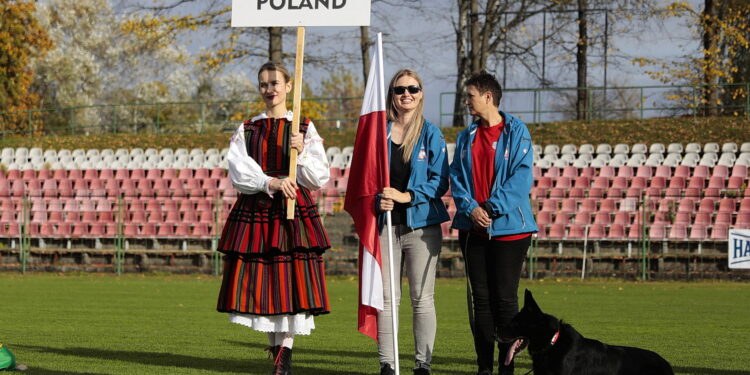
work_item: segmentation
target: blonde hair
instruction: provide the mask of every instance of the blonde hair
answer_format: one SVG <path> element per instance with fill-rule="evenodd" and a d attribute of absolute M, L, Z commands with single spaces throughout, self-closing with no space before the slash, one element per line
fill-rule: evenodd
<path fill-rule="evenodd" d="M 415 111 L 408 124 L 404 124 L 407 128 L 400 148 L 405 162 L 409 162 L 414 148 L 421 133 L 424 120 L 423 112 L 424 102 L 424 94 L 422 98 L 419 102 Z M 395 105 L 394 98 L 393 89 L 397 81 L 404 76 L 408 76 L 413 78 L 418 82 L 419 86 L 423 90 L 424 85 L 422 80 L 416 72 L 410 69 L 402 69 L 396 73 L 390 81 L 387 97 L 387 101 L 388 105 L 386 109 L 388 121 L 395 121 L 398 115 L 397 109 Z"/>
<path fill-rule="evenodd" d="M 276 71 L 281 73 L 285 79 L 285 82 L 291 82 L 291 76 L 289 72 L 282 64 L 274 62 L 267 62 L 261 66 L 258 72 L 258 79 L 260 79 L 260 74 L 264 71 Z"/>

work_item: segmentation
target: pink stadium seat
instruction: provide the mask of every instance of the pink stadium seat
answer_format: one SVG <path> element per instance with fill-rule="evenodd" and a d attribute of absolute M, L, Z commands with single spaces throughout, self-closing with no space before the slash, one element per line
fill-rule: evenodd
<path fill-rule="evenodd" d="M 43 197 L 42 182 L 38 179 L 35 178 L 27 180 L 26 194 L 31 197 Z"/>
<path fill-rule="evenodd" d="M 215 221 L 214 212 L 208 211 L 200 211 L 198 212 L 199 218 L 199 222 L 209 223 L 213 223 Z"/>
<path fill-rule="evenodd" d="M 710 239 L 712 240 L 719 241 L 727 241 L 728 237 L 728 232 L 729 226 L 725 224 L 714 224 L 714 226 L 712 227 Z"/>
<path fill-rule="evenodd" d="M 621 166 L 620 168 L 619 166 L 617 173 L 617 177 L 624 177 L 629 178 L 634 176 L 633 168 L 629 166 Z"/>
<path fill-rule="evenodd" d="M 634 198 L 636 199 L 641 197 L 644 190 L 641 188 L 635 187 L 631 187 L 626 190 L 625 197 L 630 198 Z"/>
<path fill-rule="evenodd" d="M 97 221 L 97 213 L 94 211 L 85 211 L 84 213 L 83 211 L 80 220 L 83 222 L 91 223 Z"/>
<path fill-rule="evenodd" d="M 543 199 L 542 207 L 541 211 L 555 212 L 558 211 L 559 203 L 560 201 L 557 199 L 545 199 L 544 201 Z"/>
<path fill-rule="evenodd" d="M 114 179 L 114 170 L 110 168 L 104 168 L 99 171 L 99 179 L 106 180 L 110 179 Z"/>
<path fill-rule="evenodd" d="M 683 223 L 674 223 L 670 229 L 668 238 L 672 240 L 684 240 L 688 238 L 687 225 Z"/>
<path fill-rule="evenodd" d="M 554 219 L 553 224 L 560 224 L 567 225 L 570 221 L 570 215 L 569 215 L 565 213 L 556 213 Z"/>
<path fill-rule="evenodd" d="M 63 211 L 50 211 L 48 214 L 47 220 L 48 222 L 57 223 L 64 221 Z"/>
<path fill-rule="evenodd" d="M 145 178 L 151 180 L 153 180 L 161 178 L 162 173 L 162 169 L 152 168 L 146 170 L 146 174 Z"/>
<path fill-rule="evenodd" d="M 209 226 L 205 223 L 199 223 L 195 224 L 192 230 L 192 237 L 199 238 L 206 238 L 210 237 L 210 233 Z"/>
<path fill-rule="evenodd" d="M 67 238 L 71 237 L 72 231 L 70 222 L 62 222 L 57 225 L 55 232 L 55 237 L 63 238 Z"/>
<path fill-rule="evenodd" d="M 594 223 L 603 225 L 607 225 L 611 224 L 611 217 L 610 213 L 606 212 L 597 212 L 594 218 Z"/>
<path fill-rule="evenodd" d="M 601 224 L 592 224 L 589 228 L 588 237 L 589 239 L 594 240 L 604 239 L 606 236 L 605 226 Z"/>
<path fill-rule="evenodd" d="M 85 169 L 83 173 L 83 178 L 88 180 L 90 181 L 95 179 L 99 179 L 99 174 L 98 170 L 94 169 Z"/>
<path fill-rule="evenodd" d="M 579 213 L 576 213 L 572 224 L 584 226 L 591 224 L 591 213 L 587 212 L 578 212 Z"/>
<path fill-rule="evenodd" d="M 122 168 L 120 169 L 115 170 L 114 178 L 121 181 L 123 180 L 130 179 L 130 171 L 127 169 Z"/>
<path fill-rule="evenodd" d="M 551 239 L 561 239 L 565 238 L 566 232 L 565 230 L 566 226 L 565 224 L 553 223 L 550 227 L 548 232 L 548 236 L 547 237 Z"/>
<path fill-rule="evenodd" d="M 623 197 L 623 189 L 615 187 L 610 187 L 607 191 L 606 196 L 607 198 L 612 199 L 618 199 Z"/>
<path fill-rule="evenodd" d="M 585 167 L 583 168 L 579 168 L 578 176 L 581 177 L 587 177 L 592 178 L 596 175 L 597 171 L 594 167 Z"/>
<path fill-rule="evenodd" d="M 737 208 L 737 200 L 734 198 L 721 198 L 719 202 L 719 207 L 718 212 L 723 212 L 734 213 Z"/>
<path fill-rule="evenodd" d="M 113 211 L 105 211 L 101 212 L 98 212 L 98 220 L 103 223 L 110 223 L 115 221 L 115 212 Z"/>
<path fill-rule="evenodd" d="M 727 225 L 727 226 L 732 224 L 732 213 L 730 212 L 718 212 L 714 218 L 714 220 L 713 224 L 716 225 L 718 224 Z"/>
<path fill-rule="evenodd" d="M 53 223 L 49 222 L 44 222 L 40 224 L 38 236 L 44 238 L 50 238 L 54 236 L 54 232 Z"/>
<path fill-rule="evenodd" d="M 178 178 L 182 180 L 192 179 L 193 177 L 193 169 L 189 168 L 180 168 L 178 172 Z"/>
<path fill-rule="evenodd" d="M 549 198 L 552 199 L 558 199 L 565 198 L 567 194 L 567 188 L 562 188 L 556 187 L 549 190 Z"/>
<path fill-rule="evenodd" d="M 621 224 L 611 224 L 609 227 L 609 231 L 607 237 L 608 239 L 613 240 L 621 240 L 626 238 L 625 229 L 625 227 Z"/>
<path fill-rule="evenodd" d="M 156 235 L 158 237 L 166 238 L 167 237 L 172 237 L 174 234 L 174 225 L 171 223 L 159 223 L 159 224 Z"/>
<path fill-rule="evenodd" d="M 604 198 L 605 194 L 605 189 L 594 187 L 593 187 L 589 189 L 589 195 L 588 193 L 589 198 L 598 198 L 596 199 Z"/>
<path fill-rule="evenodd" d="M 134 223 L 125 223 L 123 229 L 123 236 L 129 238 L 133 238 L 138 237 L 140 233 L 138 224 Z"/>
<path fill-rule="evenodd" d="M 174 224 L 182 222 L 181 221 L 181 216 L 179 212 L 175 210 L 176 211 L 166 211 L 166 214 L 164 220 L 165 223 L 170 223 Z"/>
<path fill-rule="evenodd" d="M 66 169 L 56 169 L 52 171 L 53 177 L 55 180 L 67 179 L 68 178 L 68 174 Z"/>
<path fill-rule="evenodd" d="M 121 191 L 120 186 L 117 180 L 113 178 L 109 178 L 109 179 L 104 180 L 104 187 L 106 192 L 106 196 L 111 197 L 117 197 L 120 195 Z"/>
<path fill-rule="evenodd" d="M 207 197 L 213 197 L 217 196 L 219 192 L 218 188 L 218 184 L 219 180 L 214 178 L 206 178 L 202 180 L 201 187 L 204 190 Z"/>
<path fill-rule="evenodd" d="M 561 204 L 560 212 L 567 213 L 575 213 L 577 210 L 577 200 L 572 198 L 565 198 L 567 199 L 562 199 Z"/>
<path fill-rule="evenodd" d="M 607 198 L 609 199 L 604 199 L 600 201 L 600 205 L 599 210 L 605 212 L 613 212 L 617 210 L 617 204 L 618 200 L 614 199 L 611 199 Z"/>
<path fill-rule="evenodd" d="M 720 177 L 725 179 L 729 177 L 729 168 L 725 165 L 716 165 L 713 169 L 711 175 L 713 177 Z"/>
<path fill-rule="evenodd" d="M 704 165 L 698 165 L 693 169 L 692 176 L 697 177 L 702 177 L 704 180 L 708 178 L 709 174 L 709 167 Z"/>
<path fill-rule="evenodd" d="M 636 177 L 651 178 L 653 174 L 653 169 L 649 166 L 644 165 L 638 167 L 635 175 Z"/>
<path fill-rule="evenodd" d="M 582 200 L 580 205 L 579 210 L 585 212 L 593 212 L 597 211 L 597 203 L 596 199 L 591 198 L 587 198 Z"/>
<path fill-rule="evenodd" d="M 104 237 L 114 237 L 118 235 L 118 224 L 116 223 L 105 223 L 105 233 Z"/>
<path fill-rule="evenodd" d="M 91 180 L 89 188 L 90 189 L 91 197 L 105 197 L 107 194 L 106 189 L 104 185 L 103 180 L 97 179 L 93 179 L 95 180 Z"/>
<path fill-rule="evenodd" d="M 147 222 L 142 225 L 141 229 L 140 236 L 145 237 L 155 237 L 157 232 L 156 231 L 156 224 L 152 222 Z"/>
<path fill-rule="evenodd" d="M 684 189 L 683 194 L 685 197 L 694 198 L 696 199 L 701 197 L 701 193 L 704 189 L 691 187 L 689 188 Z"/>
<path fill-rule="evenodd" d="M 131 170 L 130 177 L 130 179 L 136 180 L 145 178 L 146 177 L 146 173 L 144 169 L 138 168 Z"/>
<path fill-rule="evenodd" d="M 26 189 L 25 185 L 24 180 L 20 179 L 13 179 L 11 180 L 11 184 L 10 195 L 13 197 L 22 197 L 25 195 Z"/>
<path fill-rule="evenodd" d="M 0 221 L 1 223 L 5 223 L 16 222 L 17 218 L 17 216 L 15 211 L 7 210 L 9 211 L 3 211 L 0 215 Z"/>
<path fill-rule="evenodd" d="M 707 226 L 711 225 L 711 214 L 707 212 L 698 212 L 695 217 L 693 223 L 693 225 L 702 225 Z"/>
<path fill-rule="evenodd" d="M 216 167 L 217 168 L 212 168 L 210 172 L 210 177 L 213 178 L 220 179 L 225 177 L 226 175 L 226 171 L 224 168 Z M 342 173 L 343 175 L 343 171 L 342 169 Z"/>
<path fill-rule="evenodd" d="M 541 211 L 536 214 L 536 220 L 538 225 L 541 226 L 546 226 L 552 223 L 552 212 L 548 211 Z"/>
<path fill-rule="evenodd" d="M 122 195 L 127 198 L 135 198 L 139 196 L 139 191 L 136 186 L 134 181 L 130 179 L 125 179 L 121 181 L 121 187 L 120 187 Z"/>
<path fill-rule="evenodd" d="M 683 179 L 688 179 L 686 178 L 690 177 L 691 173 L 690 167 L 684 165 L 680 165 L 676 167 L 674 172 L 673 177 L 679 177 Z"/>
<path fill-rule="evenodd" d="M 332 179 L 341 176 L 341 169 L 337 167 L 330 167 L 330 176 Z M 534 179 L 538 179 L 537 178 L 542 176 L 542 171 L 541 167 L 536 166 L 532 166 L 532 175 Z"/>
<path fill-rule="evenodd" d="M 658 211 L 665 212 L 675 211 L 677 207 L 677 199 L 673 198 L 664 198 L 660 200 L 659 199 Z"/>
<path fill-rule="evenodd" d="M 37 174 L 36 170 L 32 169 L 26 169 L 21 172 L 21 178 L 24 180 L 28 180 L 35 179 L 37 178 Z"/>
<path fill-rule="evenodd" d="M 15 222 L 9 222 L 11 223 L 0 224 L 0 227 L 4 228 L 4 236 L 7 237 L 18 237 L 20 234 L 20 230 L 19 223 Z"/>
<path fill-rule="evenodd" d="M 590 187 L 591 185 L 591 178 L 586 176 L 580 176 L 576 178 L 575 177 L 574 187 L 579 188 L 586 189 Z"/>
<path fill-rule="evenodd" d="M 144 211 L 131 211 L 127 221 L 140 224 L 141 223 L 145 223 L 147 220 L 146 212 Z"/>
<path fill-rule="evenodd" d="M 716 200 L 712 198 L 705 198 L 701 200 L 700 201 L 698 211 L 698 212 L 713 213 L 716 205 Z"/>
<path fill-rule="evenodd" d="M 675 215 L 673 223 L 676 224 L 687 224 L 689 225 L 692 221 L 692 217 L 691 213 L 685 212 L 679 212 Z"/>
<path fill-rule="evenodd" d="M 586 235 L 584 226 L 573 224 L 572 224 L 568 226 L 567 238 L 569 239 L 578 240 L 582 240 L 584 239 Z"/>
<path fill-rule="evenodd" d="M 738 191 L 743 187 L 744 181 L 744 177 L 736 176 L 732 176 L 731 178 L 730 176 L 726 187 L 729 190 Z"/>
<path fill-rule="evenodd" d="M 662 177 L 667 179 L 671 178 L 672 174 L 672 171 L 670 166 L 664 165 L 659 165 L 661 166 L 657 166 L 654 175 L 654 177 Z"/>
<path fill-rule="evenodd" d="M 10 197 L 11 195 L 11 184 L 10 180 L 0 178 L 0 197 Z"/>
<path fill-rule="evenodd" d="M 648 178 L 641 176 L 636 176 L 631 179 L 630 187 L 633 188 L 637 188 L 644 189 L 648 187 Z"/>
<path fill-rule="evenodd" d="M 177 178 L 178 174 L 176 169 L 172 168 L 167 168 L 169 169 L 164 169 L 162 172 L 162 178 L 165 179 L 169 180 L 170 179 Z"/>
<path fill-rule="evenodd" d="M 611 166 L 604 166 L 599 169 L 599 176 L 604 177 L 611 178 L 615 177 L 616 173 L 615 168 Z"/>
<path fill-rule="evenodd" d="M 83 171 L 79 169 L 73 169 L 68 171 L 68 178 L 72 180 L 79 179 L 83 178 Z"/>
<path fill-rule="evenodd" d="M 708 237 L 708 232 L 706 224 L 695 224 L 691 226 L 689 240 L 698 241 L 705 241 Z"/>
<path fill-rule="evenodd" d="M 731 174 L 732 177 L 740 177 L 744 179 L 748 178 L 748 167 L 744 165 L 738 164 L 737 164 L 733 166 Z"/>
<path fill-rule="evenodd" d="M 654 215 L 652 223 L 655 224 L 670 224 L 671 220 L 670 218 L 670 214 L 669 214 L 665 212 L 656 212 Z"/>
<path fill-rule="evenodd" d="M 549 177 L 540 177 L 540 178 L 536 180 L 536 187 L 541 188 L 550 189 L 552 186 L 552 179 Z M 221 185 L 219 188 L 221 189 Z"/>
<path fill-rule="evenodd" d="M 742 212 L 742 211 L 737 214 L 737 217 L 735 223 L 734 228 L 739 229 L 750 229 L 750 212 Z"/>
<path fill-rule="evenodd" d="M 184 222 L 180 222 L 176 224 L 174 231 L 173 236 L 176 237 L 182 238 L 189 237 L 191 232 L 191 223 Z"/>
<path fill-rule="evenodd" d="M 740 201 L 739 210 L 737 211 L 742 212 L 750 212 L 750 198 L 744 198 Z"/>
<path fill-rule="evenodd" d="M 656 223 L 648 227 L 649 239 L 654 240 L 661 240 L 666 238 L 667 237 L 666 228 L 664 224 L 660 224 Z"/>
<path fill-rule="evenodd" d="M 575 179 L 578 175 L 578 168 L 577 168 L 573 166 L 567 166 L 563 168 L 561 176 L 563 177 L 567 177 L 571 179 Z"/>
<path fill-rule="evenodd" d="M 149 198 L 154 197 L 155 193 L 152 185 L 152 181 L 144 177 L 136 180 L 135 185 L 140 197 L 145 198 Z"/>
<path fill-rule="evenodd" d="M 691 213 L 695 211 L 695 200 L 694 200 L 690 198 L 682 198 L 684 199 L 680 199 L 677 212 L 686 212 Z"/>
<path fill-rule="evenodd" d="M 612 178 L 612 183 L 609 188 L 615 188 L 623 190 L 627 189 L 629 185 L 629 179 L 626 177 L 622 176 L 618 176 L 613 179 Z"/>
<path fill-rule="evenodd" d="M 568 197 L 572 198 L 581 199 L 585 198 L 585 188 L 573 187 L 568 192 Z"/>
<path fill-rule="evenodd" d="M 705 176 L 694 176 L 690 178 L 688 183 L 687 188 L 692 188 L 701 189 L 705 188 L 705 184 L 706 180 Z"/>
<path fill-rule="evenodd" d="M 196 211 L 184 211 L 186 212 L 182 212 L 182 219 L 184 222 L 188 222 L 193 223 L 198 222 L 198 219 Z"/>
<path fill-rule="evenodd" d="M 614 220 L 611 224 L 617 224 L 625 226 L 627 226 L 631 225 L 631 218 L 630 213 L 623 211 L 617 211 L 614 216 Z"/>
<path fill-rule="evenodd" d="M 95 238 L 105 237 L 106 233 L 105 228 L 105 224 L 100 222 L 93 222 L 95 223 L 91 223 L 91 225 L 87 234 L 87 236 Z"/>
<path fill-rule="evenodd" d="M 45 198 L 54 198 L 58 197 L 58 185 L 57 180 L 50 178 L 46 178 L 48 179 L 43 180 L 42 187 L 42 193 Z"/>
<path fill-rule="evenodd" d="M 558 167 L 550 167 L 544 172 L 544 176 L 546 177 L 555 178 L 560 176 L 561 175 L 560 170 Z"/>

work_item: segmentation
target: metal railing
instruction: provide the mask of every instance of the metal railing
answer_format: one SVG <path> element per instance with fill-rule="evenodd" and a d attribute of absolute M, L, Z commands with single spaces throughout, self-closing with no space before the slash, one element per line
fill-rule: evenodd
<path fill-rule="evenodd" d="M 724 115 L 743 116 L 750 119 L 750 83 L 708 85 L 682 85 L 607 87 L 593 87 L 581 88 L 569 87 L 504 89 L 501 108 L 527 122 L 532 123 L 569 120 L 575 120 L 577 115 L 575 108 L 575 97 L 578 91 L 585 90 L 587 99 L 584 114 L 586 120 L 641 119 L 656 117 L 700 116 L 708 112 Z M 443 92 L 440 96 L 440 126 L 451 126 L 454 114 L 453 109 L 456 92 Z M 709 105 L 704 101 L 706 90 L 716 90 L 723 101 Z M 731 96 L 731 100 L 726 100 L 727 96 Z"/>

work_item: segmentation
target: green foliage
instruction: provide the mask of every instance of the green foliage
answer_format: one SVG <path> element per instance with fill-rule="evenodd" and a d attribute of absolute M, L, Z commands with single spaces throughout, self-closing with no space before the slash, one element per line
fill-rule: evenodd
<path fill-rule="evenodd" d="M 214 311 L 221 278 L 208 276 L 128 275 L 119 278 L 111 275 L 0 274 L 0 314 L 3 318 L 3 342 L 15 352 L 18 361 L 28 365 L 30 374 L 261 374 L 270 372 L 272 362 L 262 350 L 267 344 L 266 335 L 229 323 L 225 315 Z M 522 280 L 520 291 L 529 287 L 542 309 L 574 325 L 583 335 L 614 344 L 638 346 L 657 351 L 673 364 L 677 374 L 714 375 L 740 374 L 747 369 L 743 349 L 750 346 L 750 321 L 742 318 L 750 301 L 750 284 L 744 283 L 689 282 L 562 281 L 545 279 L 541 281 Z M 294 347 L 295 371 L 308 375 L 377 373 L 378 360 L 375 342 L 356 331 L 357 278 L 328 278 L 332 313 L 315 318 L 316 328 L 311 336 L 297 336 Z M 476 373 L 473 348 L 465 302 L 465 279 L 439 279 L 435 296 L 438 324 L 433 363 L 434 374 L 468 375 Z M 402 300 L 400 344 L 402 373 L 411 372 L 413 353 L 411 310 L 408 297 Z M 525 373 L 531 368 L 528 353 L 519 356 L 517 373 Z M 408 285 L 404 285 L 403 296 L 408 296 Z"/>

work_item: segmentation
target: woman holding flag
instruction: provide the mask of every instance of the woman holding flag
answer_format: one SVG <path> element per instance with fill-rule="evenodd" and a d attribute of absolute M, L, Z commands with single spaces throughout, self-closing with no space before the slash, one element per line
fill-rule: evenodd
<path fill-rule="evenodd" d="M 292 112 L 287 110 L 286 99 L 292 88 L 291 78 L 285 67 L 275 63 L 265 63 L 258 73 L 260 93 L 267 109 L 263 113 L 241 124 L 231 139 L 227 157 L 231 182 L 240 194 L 229 215 L 218 245 L 218 251 L 225 253 L 224 274 L 216 310 L 228 313 L 230 321 L 267 334 L 274 361 L 273 374 L 291 375 L 292 346 L 296 334 L 309 335 L 314 327 L 313 316 L 330 312 L 322 255 L 331 246 L 309 190 L 318 190 L 329 178 L 329 168 L 322 140 L 310 119 L 302 119 L 298 133 L 291 132 Z M 290 147 L 299 151 L 296 182 L 288 178 Z M 286 199 L 295 199 L 296 205 L 293 220 L 286 220 Z"/>
<path fill-rule="evenodd" d="M 395 74 L 389 85 L 386 102 L 387 125 L 390 166 L 390 187 L 383 188 L 378 205 L 380 212 L 391 211 L 394 264 L 396 279 L 395 298 L 390 297 L 390 288 L 387 229 L 381 225 L 380 238 L 382 251 L 384 307 L 378 314 L 378 349 L 381 366 L 381 375 L 394 374 L 395 360 L 392 332 L 391 300 L 398 306 L 400 301 L 400 283 L 401 267 L 406 269 L 413 312 L 413 324 L 415 344 L 415 375 L 429 374 L 436 331 L 436 316 L 433 298 L 436 268 L 442 244 L 442 233 L 440 224 L 449 220 L 449 216 L 441 198 L 448 189 L 449 171 L 445 141 L 439 129 L 423 117 L 423 84 L 416 72 L 405 68 Z"/>

